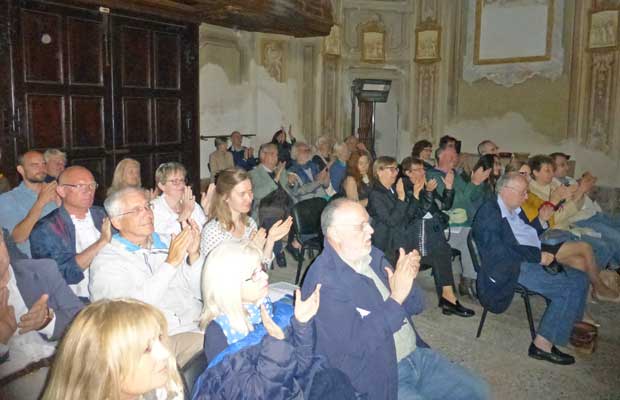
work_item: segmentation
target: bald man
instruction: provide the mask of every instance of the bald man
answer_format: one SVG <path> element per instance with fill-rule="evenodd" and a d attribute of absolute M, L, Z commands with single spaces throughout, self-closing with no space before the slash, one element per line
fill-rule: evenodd
<path fill-rule="evenodd" d="M 77 296 L 84 300 L 88 299 L 89 267 L 94 257 L 111 239 L 111 228 L 110 221 L 106 218 L 104 209 L 93 205 L 95 191 L 98 186 L 89 170 L 80 166 L 72 166 L 63 171 L 58 179 L 57 193 L 62 201 L 62 206 L 41 219 L 35 226 L 31 235 L 31 249 L 33 258 L 51 258 L 56 261 L 63 277 Z"/>
<path fill-rule="evenodd" d="M 0 195 L 0 225 L 10 233 L 20 251 L 29 257 L 30 253 L 29 237 L 34 226 L 37 221 L 58 207 L 57 203 L 56 182 L 44 183 L 46 175 L 46 163 L 42 153 L 35 151 L 29 151 L 18 157 L 17 171 L 22 178 L 22 182 L 17 187 L 10 191 Z"/>

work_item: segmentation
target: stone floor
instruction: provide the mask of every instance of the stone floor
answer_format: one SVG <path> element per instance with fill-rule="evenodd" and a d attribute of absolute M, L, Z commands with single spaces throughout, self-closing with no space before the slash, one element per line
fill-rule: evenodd
<path fill-rule="evenodd" d="M 476 316 L 466 319 L 453 316 L 444 316 L 436 305 L 437 301 L 430 272 L 422 272 L 417 279 L 425 291 L 427 309 L 420 315 L 415 317 L 416 328 L 427 343 L 453 360 L 463 364 L 483 376 L 491 386 L 494 399 L 546 399 L 620 399 L 620 304 L 603 303 L 589 305 L 592 315 L 602 326 L 599 331 L 600 338 L 595 353 L 588 356 L 576 355 L 577 363 L 571 366 L 558 366 L 529 358 L 527 354 L 530 338 L 524 306 L 520 297 L 516 297 L 508 310 L 500 315 L 488 314 L 481 337 L 476 340 L 475 335 L 482 311 L 481 306 L 466 301 L 462 302 L 476 310 Z M 288 267 L 270 270 L 270 282 L 282 281 L 294 282 L 296 263 L 287 255 Z M 544 299 L 535 296 L 532 300 L 535 323 L 540 318 L 545 306 Z M 566 348 L 567 353 L 575 354 L 572 349 Z"/>

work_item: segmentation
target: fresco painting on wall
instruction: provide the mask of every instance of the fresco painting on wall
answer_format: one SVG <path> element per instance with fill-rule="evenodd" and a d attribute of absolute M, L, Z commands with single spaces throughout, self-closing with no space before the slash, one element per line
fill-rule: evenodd
<path fill-rule="evenodd" d="M 384 32 L 365 31 L 363 34 L 363 41 L 362 45 L 363 53 L 363 60 L 367 62 L 380 62 L 384 61 L 385 57 L 384 42 Z"/>
<path fill-rule="evenodd" d="M 415 58 L 416 62 L 434 62 L 440 60 L 440 47 L 441 29 L 438 27 L 421 27 L 416 30 L 416 47 Z"/>
<path fill-rule="evenodd" d="M 283 82 L 286 78 L 285 74 L 286 60 L 285 42 L 276 40 L 266 40 L 262 42 L 261 50 L 262 60 L 262 64 L 270 76 L 279 82 Z"/>
<path fill-rule="evenodd" d="M 620 10 L 608 10 L 594 11 L 590 13 L 590 23 L 588 47 L 590 50 L 601 49 L 612 49 L 618 47 L 618 30 Z"/>

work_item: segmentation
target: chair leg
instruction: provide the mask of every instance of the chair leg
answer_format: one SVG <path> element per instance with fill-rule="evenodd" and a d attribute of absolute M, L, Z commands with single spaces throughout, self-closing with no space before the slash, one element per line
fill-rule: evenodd
<path fill-rule="evenodd" d="M 529 296 L 527 293 L 523 293 L 522 295 L 525 305 L 526 312 L 528 320 L 531 335 L 533 341 L 536 337 L 536 333 L 534 325 L 533 318 Z"/>
<path fill-rule="evenodd" d="M 483 326 L 484 325 L 488 310 L 485 308 L 484 308 L 478 328 L 476 336 L 476 338 L 478 338 L 480 337 Z"/>
<path fill-rule="evenodd" d="M 304 259 L 306 249 L 302 245 L 302 247 L 300 250 L 300 256 L 298 260 L 297 272 L 296 273 L 295 284 L 298 285 L 299 283 L 301 272 L 302 266 Z"/>

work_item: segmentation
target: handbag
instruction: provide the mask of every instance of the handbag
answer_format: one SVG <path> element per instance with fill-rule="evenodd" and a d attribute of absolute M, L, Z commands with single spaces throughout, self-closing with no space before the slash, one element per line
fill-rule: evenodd
<path fill-rule="evenodd" d="M 287 218 L 289 216 L 293 201 L 286 191 L 285 191 L 279 183 L 277 189 L 271 192 L 260 201 L 258 209 L 259 226 L 263 226 L 265 221 L 275 221 Z"/>

